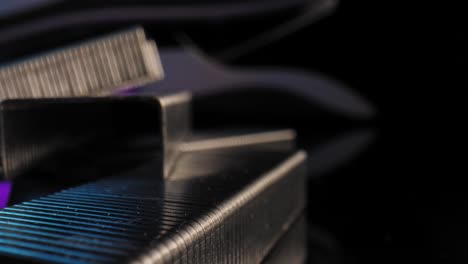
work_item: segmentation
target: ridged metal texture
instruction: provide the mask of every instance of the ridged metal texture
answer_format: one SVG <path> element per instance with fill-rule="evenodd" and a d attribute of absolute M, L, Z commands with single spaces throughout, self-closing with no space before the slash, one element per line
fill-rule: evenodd
<path fill-rule="evenodd" d="M 114 93 L 116 89 L 138 86 L 160 80 L 164 76 L 155 42 L 146 39 L 143 29 L 137 28 L 131 30 L 101 38 L 78 45 L 49 53 L 0 68 L 0 99 L 37 98 L 48 98 L 99 95 L 106 95 Z"/>
<path fill-rule="evenodd" d="M 161 105 L 157 97 L 100 97 L 94 98 L 82 97 L 80 98 L 42 99 L 26 100 L 12 100 L 0 101 L 0 152 L 2 174 L 0 178 L 11 179 L 39 166 L 52 166 L 57 167 L 62 159 L 67 156 L 74 157 L 80 150 L 82 153 L 89 152 L 88 156 L 93 155 L 98 159 L 98 153 L 104 154 L 109 158 L 117 155 L 121 152 L 130 152 L 131 148 L 140 150 L 162 152 Z M 137 146 L 142 139 L 146 140 L 145 145 Z M 66 155 L 62 152 L 72 149 L 72 153 Z M 73 163 L 81 163 L 80 159 L 74 162 L 70 157 L 69 161 Z"/>
<path fill-rule="evenodd" d="M 118 162 L 110 157 L 126 155 L 130 152 L 140 151 L 158 153 L 166 176 L 171 165 L 177 157 L 179 145 L 185 139 L 190 136 L 190 93 L 179 93 L 168 96 L 150 97 L 91 97 L 0 101 L 0 167 L 4 170 L 0 178 L 11 179 L 33 168 L 37 169 L 38 162 L 45 166 L 51 163 L 58 163 L 56 156 L 63 156 L 62 150 L 74 148 L 70 156 L 76 156 L 76 152 L 90 152 L 89 156 L 94 156 L 94 160 L 103 158 L 96 155 L 97 151 L 106 157 L 110 162 Z"/>
<path fill-rule="evenodd" d="M 0 261 L 28 261 L 62 263 L 260 263 L 275 243 L 294 221 L 304 208 L 304 153 L 300 152 L 293 154 L 249 146 L 231 149 L 188 152 L 181 155 L 170 180 L 163 180 L 161 174 L 144 168 L 129 174 L 106 179 L 66 190 L 44 197 L 9 207 L 0 211 Z M 183 177 L 189 170 L 193 172 L 192 177 Z M 218 165 L 209 167 L 214 162 Z"/>

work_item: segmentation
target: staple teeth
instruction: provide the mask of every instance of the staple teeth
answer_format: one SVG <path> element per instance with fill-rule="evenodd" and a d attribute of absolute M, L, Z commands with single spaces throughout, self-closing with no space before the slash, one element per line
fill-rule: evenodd
<path fill-rule="evenodd" d="M 22 62 L 6 66 L 0 69 L 0 99 L 37 98 L 49 98 L 112 94 L 117 89 L 142 85 L 159 80 L 163 77 L 163 73 L 155 43 L 147 39 L 142 28 L 116 34 L 50 53 Z"/>
<path fill-rule="evenodd" d="M 214 197 L 207 195 L 203 184 L 187 189 L 178 181 L 163 182 L 155 179 L 154 175 L 128 175 L 111 177 L 61 191 L 0 210 L 0 262 L 5 255 L 42 263 L 177 263 L 184 264 L 207 263 L 260 263 L 285 229 L 295 220 L 304 207 L 304 153 L 298 153 L 285 158 L 275 167 L 266 166 L 260 175 L 242 174 L 248 179 L 245 183 L 237 182 L 232 185 L 216 185 Z M 237 172 L 228 177 L 239 177 Z"/>

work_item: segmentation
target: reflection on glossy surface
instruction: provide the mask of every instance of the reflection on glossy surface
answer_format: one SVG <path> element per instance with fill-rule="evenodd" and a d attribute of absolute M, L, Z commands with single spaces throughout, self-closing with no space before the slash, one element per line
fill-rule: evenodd
<path fill-rule="evenodd" d="M 340 245 L 332 233 L 328 232 L 323 228 L 315 225 L 309 224 L 307 227 L 307 263 L 320 264 L 338 264 L 343 263 L 343 256 L 344 252 Z"/>
<path fill-rule="evenodd" d="M 306 243 L 307 235 L 306 219 L 304 214 L 299 217 L 285 234 L 284 234 L 270 251 L 269 255 L 264 259 L 263 264 L 281 264 L 285 263 L 292 264 L 303 264 L 306 259 Z"/>
<path fill-rule="evenodd" d="M 376 134 L 370 129 L 366 129 L 362 130 L 349 132 L 322 143 L 320 143 L 308 149 L 308 174 L 313 178 L 318 177 L 337 168 L 342 165 L 359 156 L 360 153 L 367 149 L 374 140 Z"/>
<path fill-rule="evenodd" d="M 314 225 L 308 225 L 305 215 L 302 215 L 281 238 L 275 245 L 262 263 L 265 264 L 282 264 L 286 263 L 291 264 L 302 264 L 306 263 L 317 264 L 339 264 L 344 263 L 343 250 L 331 233 L 326 231 L 322 228 Z"/>

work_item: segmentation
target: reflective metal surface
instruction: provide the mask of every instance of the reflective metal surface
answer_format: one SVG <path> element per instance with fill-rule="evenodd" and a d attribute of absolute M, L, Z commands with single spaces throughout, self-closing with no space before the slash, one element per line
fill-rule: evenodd
<path fill-rule="evenodd" d="M 95 163 L 102 163 L 104 167 L 113 167 L 116 171 L 123 163 L 114 163 L 125 153 L 126 164 L 138 161 L 130 159 L 129 153 L 145 153 L 161 157 L 161 171 L 164 163 L 170 163 L 179 141 L 185 137 L 189 130 L 189 113 L 186 114 L 186 119 L 182 119 L 182 111 L 188 107 L 188 97 L 182 93 L 178 98 L 175 94 L 169 99 L 150 97 L 125 97 L 56 99 L 28 100 L 9 100 L 0 102 L 0 108 L 1 165 L 3 178 L 10 179 L 32 169 L 37 173 L 40 168 L 55 167 L 59 172 L 61 167 L 77 167 L 85 161 Z M 163 150 L 172 154 L 163 155 Z M 113 166 L 105 166 L 106 161 Z M 177 115 L 179 119 L 175 119 L 173 115 Z M 92 162 L 89 157 L 95 157 Z"/>
<path fill-rule="evenodd" d="M 147 39 L 142 28 L 137 28 L 118 33 L 45 54 L 10 65 L 0 67 L 0 99 L 35 98 L 48 98 L 82 96 L 101 95 L 113 94 L 117 89 L 136 86 L 160 80 L 164 76 L 155 42 Z"/>
<path fill-rule="evenodd" d="M 301 213 L 305 205 L 304 173 L 305 155 L 301 152 L 293 154 L 289 151 L 265 149 L 263 145 L 258 147 L 253 146 L 182 153 L 170 180 L 164 180 L 158 169 L 151 164 L 125 174 L 114 176 L 9 207 L 0 211 L 0 253 L 8 259 L 21 259 L 61 263 L 120 262 L 133 256 L 132 263 L 144 263 L 148 261 L 156 263 L 227 263 L 233 261 L 244 263 L 258 263 L 264 258 L 276 242 Z M 209 168 L 202 173 L 189 177 L 182 177 L 184 173 L 198 168 Z M 209 170 L 213 163 L 217 165 L 217 169 Z M 198 159 L 193 169 L 193 159 Z"/>

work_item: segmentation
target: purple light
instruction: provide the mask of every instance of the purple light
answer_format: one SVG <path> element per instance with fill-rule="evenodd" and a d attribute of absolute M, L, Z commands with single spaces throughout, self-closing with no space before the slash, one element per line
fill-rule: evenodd
<path fill-rule="evenodd" d="M 117 95 L 122 96 L 133 95 L 135 90 L 136 90 L 136 87 L 126 87 L 128 88 L 123 88 L 116 92 Z"/>
<path fill-rule="evenodd" d="M 11 191 L 11 183 L 9 182 L 0 182 L 0 210 L 8 205 L 9 198 Z"/>

